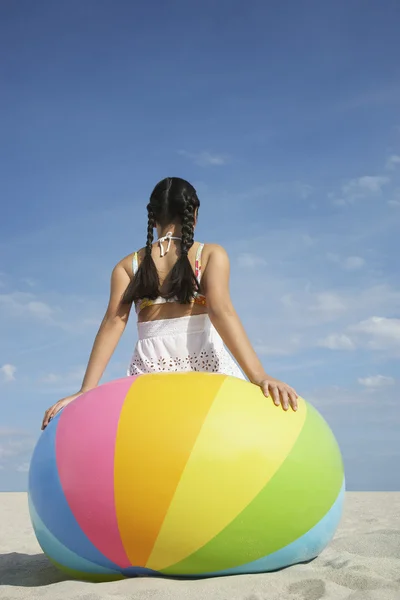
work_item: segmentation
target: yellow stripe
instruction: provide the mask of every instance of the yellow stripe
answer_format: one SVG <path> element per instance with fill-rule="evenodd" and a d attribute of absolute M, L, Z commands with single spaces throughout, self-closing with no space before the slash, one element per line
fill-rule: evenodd
<path fill-rule="evenodd" d="M 132 565 L 144 567 L 150 554 L 188 458 L 211 405 L 226 377 L 193 373 L 183 374 L 147 374 L 138 378 L 129 390 L 121 413 L 117 436 L 115 454 L 115 503 L 119 529 L 123 545 Z"/>
<path fill-rule="evenodd" d="M 208 414 L 189 459 L 147 564 L 148 568 L 161 570 L 182 560 L 203 546 L 230 523 L 258 494 L 274 475 L 284 461 L 294 444 L 304 424 L 307 410 L 305 402 L 300 398 L 298 413 L 286 412 L 274 405 L 271 399 L 266 399 L 259 388 L 243 381 L 227 378 L 221 388 Z"/>

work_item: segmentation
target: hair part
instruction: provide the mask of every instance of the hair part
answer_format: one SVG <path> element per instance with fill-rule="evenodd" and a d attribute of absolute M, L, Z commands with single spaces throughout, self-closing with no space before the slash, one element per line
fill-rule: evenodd
<path fill-rule="evenodd" d="M 128 286 L 121 302 L 128 305 L 144 298 L 155 299 L 161 295 L 167 299 L 176 297 L 179 303 L 186 304 L 191 302 L 195 294 L 200 289 L 188 257 L 188 253 L 194 242 L 194 232 L 196 212 L 200 204 L 196 191 L 190 183 L 180 178 L 166 178 L 158 183 L 151 194 L 149 204 L 147 205 L 148 217 L 147 239 L 144 256 L 135 275 Z M 181 225 L 182 235 L 180 255 L 171 271 L 166 283 L 167 290 L 164 294 L 160 294 L 160 284 L 158 272 L 152 256 L 152 248 L 154 237 L 154 228 L 157 223 L 162 227 L 174 221 L 179 221 Z"/>

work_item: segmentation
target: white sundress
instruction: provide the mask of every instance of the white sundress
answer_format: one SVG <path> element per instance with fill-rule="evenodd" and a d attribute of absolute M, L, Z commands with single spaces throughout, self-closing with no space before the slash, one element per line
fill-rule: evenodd
<path fill-rule="evenodd" d="M 243 373 L 226 348 L 220 336 L 211 322 L 208 314 L 201 314 L 169 319 L 163 319 L 137 323 L 138 333 L 138 340 L 133 353 L 127 373 L 131 376 L 147 373 L 200 371 L 230 375 L 242 379 L 246 379 Z M 195 275 L 199 284 L 201 277 L 201 255 L 204 245 L 200 243 L 196 257 Z M 152 301 L 144 300 L 136 306 L 137 314 L 145 306 L 167 302 L 162 298 Z M 172 237 L 172 232 L 158 240 L 161 250 L 161 256 L 166 255 L 161 244 L 168 240 L 168 252 L 171 239 L 180 239 Z M 133 273 L 136 274 L 138 267 L 138 258 L 135 252 L 133 262 Z"/>

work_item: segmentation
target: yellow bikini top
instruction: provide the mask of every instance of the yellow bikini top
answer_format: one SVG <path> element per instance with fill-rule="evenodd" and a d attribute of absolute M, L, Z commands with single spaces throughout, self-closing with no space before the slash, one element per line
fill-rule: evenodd
<path fill-rule="evenodd" d="M 177 302 L 176 298 L 167 299 L 160 296 L 153 300 L 146 298 L 144 298 L 135 303 L 136 312 L 138 315 L 140 311 L 147 307 L 159 304 L 173 302 Z M 170 250 L 171 240 L 181 240 L 181 238 L 173 237 L 172 232 L 168 232 L 165 236 L 157 240 L 159 244 L 161 256 L 162 257 Z M 195 265 L 195 276 L 200 286 L 201 274 L 201 261 L 202 251 L 205 245 L 200 243 L 196 254 Z M 197 292 L 196 291 L 191 303 L 206 306 L 206 299 L 204 295 Z M 133 256 L 133 273 L 135 276 L 139 268 L 138 255 L 136 251 Z M 164 250 L 163 243 L 168 242 L 166 251 Z"/>

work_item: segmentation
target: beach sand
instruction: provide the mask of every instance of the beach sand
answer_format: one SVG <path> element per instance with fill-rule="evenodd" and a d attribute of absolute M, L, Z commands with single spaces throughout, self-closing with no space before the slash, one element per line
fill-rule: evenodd
<path fill-rule="evenodd" d="M 335 538 L 328 548 L 311 564 L 299 565 L 274 573 L 220 578 L 192 581 L 174 581 L 162 579 L 140 578 L 102 584 L 93 584 L 69 580 L 48 562 L 37 543 L 31 527 L 28 511 L 26 494 L 10 493 L 0 494 L 0 599 L 87 600 L 116 600 L 120 599 L 153 600 L 345 600 L 400 600 L 400 493 L 347 493 L 344 515 Z"/>

